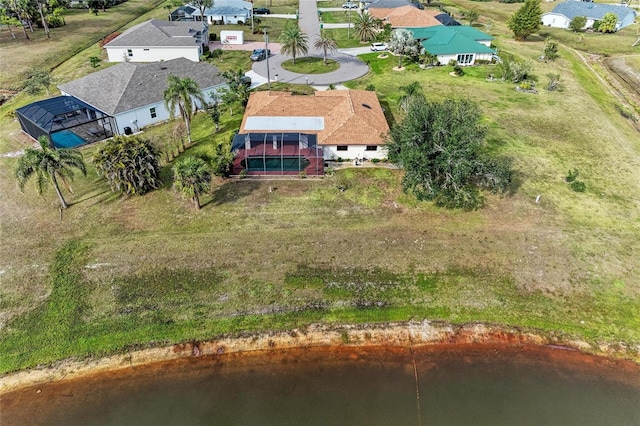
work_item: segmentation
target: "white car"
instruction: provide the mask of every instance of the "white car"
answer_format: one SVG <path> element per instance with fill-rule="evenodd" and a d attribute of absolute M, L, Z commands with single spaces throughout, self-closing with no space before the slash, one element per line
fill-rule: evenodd
<path fill-rule="evenodd" d="M 351 3 L 353 2 L 346 2 L 348 3 L 343 3 L 342 6 L 343 9 L 354 9 L 359 7 L 357 2 Z"/>
<path fill-rule="evenodd" d="M 387 49 L 387 45 L 384 43 L 376 42 L 378 43 L 372 43 L 371 48 L 372 51 L 386 51 Z"/>

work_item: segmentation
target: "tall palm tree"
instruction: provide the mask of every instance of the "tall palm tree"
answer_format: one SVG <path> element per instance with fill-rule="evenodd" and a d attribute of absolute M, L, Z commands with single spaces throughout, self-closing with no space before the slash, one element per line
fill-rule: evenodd
<path fill-rule="evenodd" d="M 168 80 L 168 86 L 163 95 L 165 107 L 169 110 L 171 119 L 175 118 L 175 111 L 177 106 L 185 123 L 189 143 L 192 143 L 191 134 L 191 129 L 190 125 L 194 112 L 194 99 L 197 100 L 204 106 L 206 101 L 197 83 L 192 78 L 183 78 L 173 75 L 169 75 Z"/>
<path fill-rule="evenodd" d="M 425 102 L 425 97 L 421 85 L 417 80 L 405 86 L 401 86 L 400 89 L 403 92 L 400 97 L 398 103 L 400 109 L 406 113 L 408 110 L 411 103 L 415 101 L 421 102 Z"/>
<path fill-rule="evenodd" d="M 319 38 L 314 42 L 314 47 L 317 49 L 322 49 L 324 54 L 323 61 L 326 66 L 327 63 L 327 51 L 335 52 L 337 49 L 337 44 L 335 40 L 329 36 L 325 35 L 324 31 L 322 31 Z"/>
<path fill-rule="evenodd" d="M 69 185 L 69 181 L 73 179 L 74 174 L 73 168 L 80 170 L 82 174 L 86 176 L 86 169 L 81 152 L 74 149 L 56 149 L 52 147 L 47 136 L 41 136 L 38 140 L 41 149 L 26 148 L 24 156 L 18 161 L 15 173 L 20 189 L 23 190 L 30 178 L 34 176 L 38 192 L 41 196 L 48 181 L 51 183 L 56 191 L 63 208 L 67 208 L 68 205 L 62 195 L 58 182 L 59 177 L 70 192 L 73 193 Z"/>
<path fill-rule="evenodd" d="M 379 31 L 382 21 L 372 16 L 366 11 L 361 14 L 357 15 L 354 21 L 354 34 L 358 37 L 360 41 L 365 42 L 371 41 L 375 39 Z"/>
<path fill-rule="evenodd" d="M 281 53 L 292 56 L 293 60 L 294 64 L 297 55 L 306 55 L 308 52 L 308 38 L 307 34 L 301 31 L 298 26 L 287 26 L 281 34 L 279 38 L 281 45 Z"/>
<path fill-rule="evenodd" d="M 200 158 L 194 157 L 188 157 L 175 164 L 173 168 L 174 174 L 174 188 L 184 195 L 191 197 L 197 210 L 201 208 L 199 196 L 210 189 L 211 173 L 209 168 L 205 161 Z"/>

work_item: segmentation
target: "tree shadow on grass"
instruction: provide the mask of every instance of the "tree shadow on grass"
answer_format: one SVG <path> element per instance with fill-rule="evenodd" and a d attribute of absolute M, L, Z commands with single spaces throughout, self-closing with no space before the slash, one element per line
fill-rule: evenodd
<path fill-rule="evenodd" d="M 229 179 L 217 188 L 214 191 L 211 199 L 202 206 L 211 204 L 216 205 L 220 205 L 237 202 L 249 196 L 263 186 L 263 182 L 256 180 L 245 180 Z"/>

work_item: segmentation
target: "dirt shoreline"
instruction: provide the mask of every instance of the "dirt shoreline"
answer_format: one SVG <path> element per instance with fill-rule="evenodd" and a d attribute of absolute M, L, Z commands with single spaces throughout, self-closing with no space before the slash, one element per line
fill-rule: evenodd
<path fill-rule="evenodd" d="M 202 356 L 211 356 L 234 353 L 309 347 L 317 348 L 343 346 L 359 347 L 372 346 L 411 347 L 430 345 L 454 345 L 477 344 L 517 346 L 531 345 L 546 346 L 563 350 L 576 350 L 595 355 L 631 361 L 640 364 L 640 344 L 633 347 L 625 344 L 606 344 L 595 346 L 586 342 L 524 332 L 516 328 L 479 323 L 456 325 L 441 322 L 423 321 L 411 322 L 341 326 L 315 325 L 289 331 L 254 334 L 248 336 L 223 338 L 200 342 L 190 342 L 163 347 L 138 350 L 102 358 L 93 358 L 81 360 L 67 359 L 48 367 L 31 369 L 10 374 L 0 378 L 0 394 L 40 384 L 69 379 L 76 379 L 100 373 L 114 372 L 159 362 Z"/>

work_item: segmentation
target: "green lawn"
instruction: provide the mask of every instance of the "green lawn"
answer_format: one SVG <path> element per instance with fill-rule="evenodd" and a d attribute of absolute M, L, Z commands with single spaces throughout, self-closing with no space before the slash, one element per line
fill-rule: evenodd
<path fill-rule="evenodd" d="M 543 48 L 543 37 L 516 44 L 496 19 L 492 27 L 501 51 L 532 63 L 539 94 L 519 94 L 512 83 L 486 80 L 487 75 L 499 73 L 494 65 L 465 68 L 465 77 L 451 78 L 449 66 L 424 69 L 409 63 L 403 72 L 392 71 L 398 58 L 379 59 L 377 53 L 363 55 L 373 72 L 347 85 L 358 90 L 373 86 L 391 123 L 402 118 L 397 108 L 401 87 L 418 80 L 429 98 L 464 97 L 480 103 L 488 130 L 488 150 L 514 158 L 514 185 L 508 197 L 487 196 L 487 207 L 477 211 L 447 211 L 401 192 L 402 171 L 375 168 L 339 170 L 334 176 L 277 181 L 215 180 L 211 193 L 202 197 L 203 208 L 199 211 L 172 189 L 171 164 L 164 166 L 163 187 L 142 197 L 121 197 L 110 192 L 89 161 L 99 144 L 81 149 L 88 162 L 88 177 L 74 180 L 71 207 L 60 216 L 52 189 L 39 198 L 31 184 L 21 194 L 12 175 L 17 159 L 0 157 L 0 233 L 2 240 L 0 303 L 0 373 L 74 356 L 100 355 L 147 345 L 212 338 L 221 334 L 300 327 L 310 323 L 376 322 L 430 318 L 455 322 L 480 321 L 500 323 L 542 333 L 600 342 L 640 343 L 640 177 L 640 136 L 615 108 L 616 100 L 573 51 L 561 46 L 559 60 L 545 64 L 536 60 Z M 212 156 L 216 144 L 226 142 L 237 129 L 243 116 L 225 111 L 221 130 L 217 135 L 207 114 L 197 114 L 193 124 L 193 143 L 182 155 Z M 0 153 L 26 146 L 9 114 L 12 108 L 35 99 L 20 95 L 0 108 Z M 515 8 L 511 4 L 473 2 L 481 11 L 483 25 Z M 93 49 L 56 68 L 56 79 L 74 78 Z M 227 52 L 212 61 L 225 70 L 249 66 L 245 55 Z M 573 192 L 563 180 L 575 168 L 586 185 L 585 193 Z M 544 90 L 548 73 L 560 74 L 563 91 Z M 145 130 L 150 135 L 162 136 L 169 130 L 163 125 Z M 273 85 L 273 89 L 300 91 L 297 85 Z"/>
<path fill-rule="evenodd" d="M 286 70 L 302 74 L 322 74 L 335 71 L 339 68 L 339 64 L 335 61 L 329 59 L 325 65 L 322 58 L 312 57 L 304 57 L 296 59 L 295 64 L 292 60 L 288 60 L 282 63 L 282 67 Z"/>

